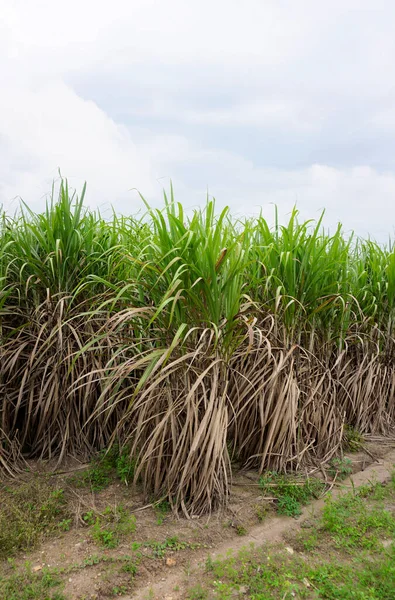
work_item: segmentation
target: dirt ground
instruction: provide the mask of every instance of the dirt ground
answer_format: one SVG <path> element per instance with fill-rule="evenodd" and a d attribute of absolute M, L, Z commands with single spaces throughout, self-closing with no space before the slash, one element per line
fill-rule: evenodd
<path fill-rule="evenodd" d="M 101 600 L 117 597 L 123 600 L 140 599 L 181 600 L 185 598 L 186 590 L 199 580 L 199 575 L 208 556 L 216 557 L 252 544 L 259 545 L 276 542 L 286 544 L 286 536 L 323 506 L 324 499 L 316 500 L 306 508 L 298 519 L 276 516 L 274 510 L 270 510 L 271 502 L 262 498 L 256 472 L 239 472 L 234 475 L 231 500 L 227 508 L 209 517 L 188 520 L 174 517 L 171 513 L 160 514 L 150 506 L 144 506 L 144 499 L 139 491 L 115 482 L 104 490 L 95 494 L 89 490 L 73 489 L 67 490 L 73 500 L 75 520 L 72 528 L 58 537 L 45 541 L 38 550 L 18 558 L 16 562 L 20 564 L 28 560 L 35 571 L 47 567 L 66 570 L 64 596 L 71 600 Z M 352 485 L 358 486 L 373 480 L 381 482 L 387 480 L 395 462 L 395 441 L 371 438 L 360 452 L 347 455 L 352 462 L 353 476 L 340 484 L 333 484 L 332 494 L 337 494 L 339 490 Z M 122 539 L 118 547 L 111 549 L 100 547 L 95 543 L 81 516 L 93 508 L 100 513 L 105 507 L 121 505 L 136 516 L 136 528 L 134 533 Z M 131 560 L 138 555 L 137 572 L 133 577 L 121 568 L 123 560 Z M 67 473 L 56 477 L 57 483 L 67 485 Z M 268 511 L 261 523 L 264 507 Z"/>

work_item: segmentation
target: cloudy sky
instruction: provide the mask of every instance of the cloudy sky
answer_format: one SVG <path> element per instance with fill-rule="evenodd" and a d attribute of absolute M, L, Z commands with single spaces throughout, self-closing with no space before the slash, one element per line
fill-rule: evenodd
<path fill-rule="evenodd" d="M 395 2 L 390 0 L 119 0 L 100 3 L 92 0 L 0 0 L 0 202 L 9 212 L 16 209 L 19 195 L 36 210 L 43 206 L 44 196 L 60 169 L 76 189 L 88 180 L 88 203 L 107 211 L 112 204 L 118 212 L 134 213 L 142 206 L 136 188 L 153 204 L 159 206 L 161 191 L 172 179 L 178 199 L 189 207 L 204 203 L 207 191 L 216 198 L 219 206 L 229 205 L 236 215 L 257 213 L 261 208 L 269 218 L 276 203 L 284 216 L 296 203 L 304 217 L 315 218 L 324 207 L 329 228 L 340 219 L 347 229 L 385 241 L 395 230 Z"/>

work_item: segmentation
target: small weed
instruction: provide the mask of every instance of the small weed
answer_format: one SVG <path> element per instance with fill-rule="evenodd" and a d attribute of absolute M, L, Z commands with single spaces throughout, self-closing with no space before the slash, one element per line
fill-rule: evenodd
<path fill-rule="evenodd" d="M 295 517 L 301 514 L 301 507 L 306 504 L 314 498 L 318 498 L 322 493 L 325 487 L 324 483 L 317 479 L 311 478 L 305 480 L 295 479 L 294 477 L 273 472 L 269 472 L 260 478 L 259 483 L 263 494 L 273 496 L 277 499 L 277 513 Z"/>
<path fill-rule="evenodd" d="M 122 505 L 113 507 L 109 506 L 105 508 L 102 515 L 99 515 L 93 511 L 89 511 L 82 516 L 84 520 L 91 529 L 91 535 L 94 541 L 100 545 L 107 548 L 114 548 L 118 546 L 121 538 L 134 532 L 136 527 L 136 520 L 134 515 L 130 515 Z"/>
<path fill-rule="evenodd" d="M 351 452 L 356 452 L 360 450 L 363 444 L 363 438 L 361 434 L 355 429 L 352 426 L 346 425 L 344 429 L 343 440 L 345 449 Z"/>
<path fill-rule="evenodd" d="M 117 586 L 113 587 L 112 591 L 113 595 L 115 595 L 116 596 L 125 594 L 128 590 L 127 586 L 120 585 L 122 586 Z"/>
<path fill-rule="evenodd" d="M 246 535 L 247 533 L 247 531 L 245 527 L 241 525 L 237 525 L 236 527 L 236 531 L 237 535 L 242 536 Z"/>
<path fill-rule="evenodd" d="M 173 536 L 165 539 L 164 542 L 158 542 L 154 541 L 145 543 L 144 546 L 153 550 L 154 557 L 163 558 L 168 550 L 174 551 L 178 551 L 187 548 L 195 548 L 198 546 L 196 545 L 185 542 L 180 542 L 177 536 Z"/>
<path fill-rule="evenodd" d="M 93 527 L 92 532 L 92 537 L 96 543 L 108 549 L 115 548 L 119 545 L 119 539 L 114 531 L 109 530 L 105 529 L 102 529 L 98 521 Z"/>
<path fill-rule="evenodd" d="M 206 600 L 208 597 L 208 592 L 200 585 L 202 584 L 198 584 L 192 588 L 191 587 L 187 593 L 187 599 L 190 600 Z"/>
<path fill-rule="evenodd" d="M 28 564 L 22 571 L 13 573 L 7 577 L 0 576 L 0 598 L 7 600 L 67 600 L 59 590 L 62 584 L 56 572 L 45 569 L 38 573 L 33 573 Z"/>
<path fill-rule="evenodd" d="M 92 461 L 88 470 L 69 479 L 70 482 L 77 487 L 90 487 L 94 491 L 100 491 L 108 486 L 115 477 L 118 477 L 121 481 L 127 485 L 133 480 L 135 469 L 135 462 L 131 457 L 127 448 L 120 449 L 115 444 L 111 449 L 100 452 Z"/>
<path fill-rule="evenodd" d="M 110 483 L 110 479 L 111 469 L 107 470 L 105 464 L 98 463 L 94 465 L 87 471 L 85 480 L 87 485 L 91 487 L 93 491 L 100 491 L 106 488 Z"/>
<path fill-rule="evenodd" d="M 0 486 L 0 558 L 7 558 L 20 551 L 24 551 L 34 548 L 41 539 L 45 536 L 58 533 L 59 529 L 64 530 L 71 525 L 70 515 L 63 489 L 54 489 L 47 479 L 37 476 L 27 483 L 10 487 Z"/>
<path fill-rule="evenodd" d="M 122 572 L 127 573 L 131 575 L 131 577 L 134 577 L 137 573 L 138 569 L 136 564 L 130 560 L 129 560 L 122 566 L 121 570 Z"/>
<path fill-rule="evenodd" d="M 116 458 L 116 463 L 115 465 L 117 477 L 126 485 L 127 485 L 133 480 L 136 466 L 135 460 L 131 458 L 129 452 L 125 448 Z"/>
<path fill-rule="evenodd" d="M 215 593 L 215 597 L 221 600 L 227 600 L 233 597 L 237 597 L 237 589 L 231 584 L 220 581 L 215 581 L 214 584 Z"/>
<path fill-rule="evenodd" d="M 262 522 L 266 519 L 268 511 L 267 507 L 266 507 L 262 505 L 256 505 L 255 508 L 255 512 L 257 517 L 260 522 Z"/>
<path fill-rule="evenodd" d="M 58 523 L 58 526 L 60 530 L 64 531 L 68 531 L 71 529 L 72 519 L 70 518 L 68 519 L 64 519 Z"/>
<path fill-rule="evenodd" d="M 138 551 L 142 545 L 142 543 L 140 542 L 132 542 L 131 545 L 131 550 L 134 551 Z"/>
<path fill-rule="evenodd" d="M 156 516 L 157 523 L 158 525 L 162 525 L 166 516 L 170 511 L 170 505 L 167 501 L 163 500 L 155 505 L 154 508 Z"/>
<path fill-rule="evenodd" d="M 83 515 L 83 519 L 88 526 L 91 526 L 95 524 L 96 520 L 96 515 L 95 511 L 91 510 L 89 511 Z"/>
<path fill-rule="evenodd" d="M 342 458 L 336 457 L 331 460 L 329 468 L 329 473 L 333 478 L 337 476 L 337 479 L 342 480 L 346 479 L 348 476 L 352 474 L 352 461 L 348 458 Z"/>
<path fill-rule="evenodd" d="M 214 562 L 211 556 L 209 555 L 206 560 L 205 566 L 206 572 L 210 572 L 214 570 Z"/>
<path fill-rule="evenodd" d="M 294 497 L 288 494 L 284 494 L 278 498 L 277 511 L 279 514 L 291 517 L 296 517 L 302 515 L 302 510 L 301 503 Z"/>
<path fill-rule="evenodd" d="M 83 567 L 92 566 L 98 564 L 102 561 L 102 558 L 100 556 L 96 555 L 92 555 L 88 557 L 83 561 Z"/>

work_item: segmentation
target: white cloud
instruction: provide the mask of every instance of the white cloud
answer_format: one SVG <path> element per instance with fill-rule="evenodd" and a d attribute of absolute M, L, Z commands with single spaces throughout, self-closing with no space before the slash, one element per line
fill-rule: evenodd
<path fill-rule="evenodd" d="M 244 125 L 261 127 L 263 126 L 272 128 L 279 127 L 282 129 L 287 128 L 291 128 L 295 131 L 304 131 L 313 130 L 321 125 L 318 119 L 312 120 L 311 115 L 308 111 L 305 106 L 298 106 L 296 102 L 291 100 L 287 102 L 282 99 L 277 101 L 269 99 L 258 102 L 253 102 L 237 104 L 228 109 L 223 109 L 207 111 L 193 111 L 187 110 L 184 112 L 174 114 L 174 118 L 190 123 L 201 125 L 206 125 L 239 127 Z"/>
<path fill-rule="evenodd" d="M 37 0 L 34 4 L 19 0 L 5 0 L 6 12 L 5 19 L 12 33 L 12 37 L 22 53 L 33 46 L 38 51 L 50 48 L 52 56 L 48 57 L 51 64 L 61 55 L 67 61 L 79 59 L 78 64 L 89 63 L 109 55 L 122 63 L 125 58 L 132 61 L 139 57 L 158 56 L 165 60 L 174 60 L 178 63 L 194 58 L 221 61 L 227 57 L 236 62 L 242 57 L 250 62 L 254 56 L 261 63 L 271 63 L 283 60 L 293 52 L 294 45 L 302 42 L 303 33 L 311 23 L 311 18 L 295 19 L 299 11 L 292 2 L 281 3 L 276 0 L 247 0 L 242 3 L 230 3 L 226 0 L 185 2 L 181 0 L 168 0 L 160 3 L 155 0 L 113 0 L 110 12 L 107 4 L 89 1 L 70 0 L 66 3 L 56 0 L 50 3 L 45 0 Z M 313 12 L 322 19 L 327 10 Z M 305 6 L 315 7 L 310 0 Z M 78 55 L 83 47 L 85 52 Z M 65 48 L 69 56 L 64 56 Z"/>
<path fill-rule="evenodd" d="M 203 203 L 207 192 L 216 199 L 219 207 L 230 206 L 232 213 L 240 217 L 258 214 L 261 210 L 268 220 L 273 221 L 274 205 L 278 206 L 280 215 L 284 220 L 296 204 L 302 219 L 317 219 L 325 208 L 324 225 L 333 231 L 340 220 L 347 232 L 353 231 L 364 237 L 371 236 L 381 241 L 387 241 L 389 234 L 395 235 L 395 172 L 381 173 L 371 167 L 361 166 L 339 169 L 323 165 L 316 164 L 300 169 L 257 168 L 253 163 L 240 156 L 217 149 L 208 151 L 188 145 L 187 140 L 174 137 L 163 140 L 155 139 L 152 145 L 152 154 L 162 175 L 169 175 L 162 180 L 164 185 L 168 185 L 171 164 L 176 197 L 180 199 L 191 209 Z"/>
<path fill-rule="evenodd" d="M 17 203 L 11 199 L 18 195 L 38 208 L 59 168 L 78 189 L 86 178 L 91 205 L 113 204 L 118 211 L 134 212 L 139 202 L 129 189 L 138 188 L 154 202 L 158 202 L 160 184 L 172 178 L 180 198 L 190 205 L 203 202 L 207 186 L 222 205 L 228 203 L 237 214 L 255 212 L 258 206 L 277 203 L 284 214 L 297 202 L 305 217 L 315 216 L 326 206 L 328 224 L 342 219 L 347 227 L 384 238 L 395 222 L 395 167 L 391 157 L 395 154 L 393 66 L 395 58 L 394 18 L 395 6 L 391 0 L 335 0 L 321 3 L 314 0 L 246 0 L 242 3 L 225 0 L 162 0 L 113 0 L 110 6 L 90 0 L 51 1 L 2 0 L 0 23 L 0 201 L 12 209 Z"/>
<path fill-rule="evenodd" d="M 153 189 L 149 161 L 142 157 L 126 128 L 116 124 L 92 102 L 84 100 L 62 82 L 54 80 L 36 88 L 21 85 L 9 87 L 0 96 L 0 113 L 3 117 L 0 123 L 0 198 L 6 210 L 18 205 L 14 198 L 17 194 L 30 204 L 42 205 L 41 196 L 50 190 L 52 179 L 57 177 L 58 167 L 68 178 L 73 186 L 80 188 L 85 179 L 89 181 L 91 203 L 115 202 L 126 201 L 130 196 L 128 190 L 133 187 L 144 189 L 149 193 Z"/>

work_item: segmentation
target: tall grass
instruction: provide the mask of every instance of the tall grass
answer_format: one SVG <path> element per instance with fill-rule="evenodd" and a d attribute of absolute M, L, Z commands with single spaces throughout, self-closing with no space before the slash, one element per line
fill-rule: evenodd
<path fill-rule="evenodd" d="M 1 422 L 0 464 L 10 470 L 20 454 L 62 460 L 67 454 L 87 456 L 115 441 L 129 445 L 137 460 L 136 478 L 140 476 L 147 494 L 168 498 L 173 507 L 187 515 L 203 513 L 226 501 L 230 490 L 231 458 L 256 469 L 299 469 L 305 464 L 328 460 L 340 448 L 345 423 L 364 433 L 389 433 L 395 426 L 394 312 L 395 306 L 395 250 L 372 242 L 344 237 L 340 226 L 332 235 L 324 232 L 321 221 L 300 223 L 295 209 L 286 225 L 271 228 L 262 216 L 244 221 L 233 220 L 227 209 L 218 214 L 212 201 L 189 216 L 170 194 L 161 211 L 148 208 L 144 218 L 114 216 L 109 220 L 83 207 L 85 188 L 79 198 L 62 181 L 57 198 L 54 191 L 43 214 L 35 214 L 24 205 L 18 218 L 2 214 L 0 237 L 0 281 L 1 345 L 0 350 Z"/>

